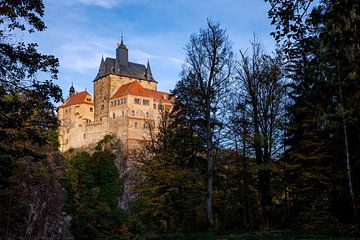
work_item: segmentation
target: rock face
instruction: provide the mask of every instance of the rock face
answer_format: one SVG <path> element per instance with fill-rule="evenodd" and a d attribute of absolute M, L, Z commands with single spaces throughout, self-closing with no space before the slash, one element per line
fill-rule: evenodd
<path fill-rule="evenodd" d="M 55 239 L 73 239 L 73 238 L 69 230 L 71 218 L 70 216 L 63 215 L 62 210 L 66 197 L 65 191 L 61 185 L 60 180 L 65 166 L 65 162 L 62 156 L 59 153 L 55 152 L 49 155 L 47 159 L 49 164 L 49 175 L 46 182 L 32 191 L 32 201 L 30 204 L 30 210 L 27 223 L 25 238 Z"/>
<path fill-rule="evenodd" d="M 62 209 L 64 205 L 66 197 L 66 193 L 61 185 L 60 180 L 65 168 L 65 161 L 62 155 L 59 152 L 55 151 L 47 154 L 40 159 L 42 160 L 30 158 L 24 161 L 22 182 L 19 189 L 22 193 L 20 202 L 21 202 L 28 207 L 28 216 L 24 217 L 26 218 L 23 229 L 12 229 L 15 231 L 10 231 L 6 239 L 74 239 L 69 229 L 71 220 L 71 217 L 67 216 L 62 213 Z"/>

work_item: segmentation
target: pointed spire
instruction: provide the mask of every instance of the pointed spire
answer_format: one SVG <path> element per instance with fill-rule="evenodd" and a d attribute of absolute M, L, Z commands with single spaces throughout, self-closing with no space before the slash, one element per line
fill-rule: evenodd
<path fill-rule="evenodd" d="M 102 56 L 100 65 L 99 70 L 100 77 L 105 74 L 105 63 L 103 55 Z"/>
<path fill-rule="evenodd" d="M 149 61 L 148 59 L 147 64 L 145 76 L 147 80 L 153 80 Z"/>
<path fill-rule="evenodd" d="M 120 48 L 127 49 L 126 44 L 125 46 L 124 41 L 123 32 L 121 32 L 121 42 L 119 43 L 117 43 L 117 48 Z"/>
<path fill-rule="evenodd" d="M 75 88 L 73 86 L 73 81 L 69 90 L 69 97 L 73 96 L 75 93 Z"/>

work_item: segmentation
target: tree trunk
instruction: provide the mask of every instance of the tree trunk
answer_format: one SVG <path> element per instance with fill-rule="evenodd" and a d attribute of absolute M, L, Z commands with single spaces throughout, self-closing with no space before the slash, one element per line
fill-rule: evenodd
<path fill-rule="evenodd" d="M 207 126 L 207 130 L 206 128 L 207 134 L 207 147 L 206 151 L 207 159 L 207 212 L 208 226 L 209 230 L 212 230 L 214 223 L 213 214 L 212 203 L 213 183 L 213 162 L 211 150 L 212 150 L 211 126 L 210 123 L 210 113 L 208 113 Z"/>
<path fill-rule="evenodd" d="M 346 121 L 344 110 L 342 87 L 341 85 L 342 83 L 341 79 L 340 74 L 339 62 L 337 62 L 338 80 L 340 84 L 339 91 L 340 99 L 342 107 L 341 114 L 343 125 L 344 140 L 345 148 L 346 160 L 346 164 L 348 183 L 349 191 L 351 199 L 353 210 L 354 218 L 356 223 L 358 223 L 358 217 L 353 188 L 351 174 L 350 155 L 349 153 L 348 140 L 347 132 Z"/>

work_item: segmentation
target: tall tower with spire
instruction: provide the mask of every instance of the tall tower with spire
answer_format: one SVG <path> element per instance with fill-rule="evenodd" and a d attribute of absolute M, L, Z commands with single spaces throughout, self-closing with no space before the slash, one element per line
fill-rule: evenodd
<path fill-rule="evenodd" d="M 121 37 L 121 42 L 116 45 L 116 58 L 105 57 L 102 56 L 98 73 L 94 81 L 94 86 L 95 120 L 99 121 L 108 116 L 109 110 L 108 101 L 122 85 L 136 81 L 145 89 L 157 90 L 157 83 L 153 77 L 149 61 L 148 61 L 146 66 L 142 64 L 129 62 L 128 49 L 124 42 L 123 34 Z"/>

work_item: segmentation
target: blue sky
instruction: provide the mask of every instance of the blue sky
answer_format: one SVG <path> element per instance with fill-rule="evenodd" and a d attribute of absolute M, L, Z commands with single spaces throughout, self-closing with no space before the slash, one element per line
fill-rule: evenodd
<path fill-rule="evenodd" d="M 233 52 L 238 53 L 239 49 L 249 49 L 249 42 L 255 34 L 259 37 L 267 51 L 272 51 L 274 47 L 274 41 L 269 34 L 273 29 L 267 16 L 269 5 L 262 0 L 44 0 L 45 6 L 45 21 L 47 28 L 44 32 L 32 34 L 28 40 L 38 42 L 40 52 L 54 55 L 60 59 L 59 79 L 57 82 L 63 90 L 64 99 L 68 94 L 68 90 L 73 81 L 76 91 L 82 91 L 86 89 L 92 94 L 93 90 L 93 80 L 97 73 L 102 54 L 106 57 L 115 57 L 116 42 L 120 42 L 121 32 L 124 32 L 124 39 L 129 51 L 129 61 L 146 64 L 149 59 L 154 77 L 159 83 L 158 89 L 162 91 L 168 91 L 173 88 L 178 80 L 185 54 L 184 48 L 192 33 L 197 33 L 199 29 L 206 27 L 206 20 L 209 16 L 215 21 L 220 22 L 221 26 L 226 29 L 230 39 L 233 43 Z"/>

